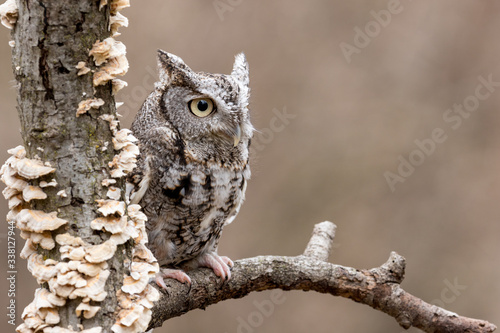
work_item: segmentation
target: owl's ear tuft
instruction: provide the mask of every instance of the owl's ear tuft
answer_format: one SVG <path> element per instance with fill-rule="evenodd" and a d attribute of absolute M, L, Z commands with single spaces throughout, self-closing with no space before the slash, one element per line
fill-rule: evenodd
<path fill-rule="evenodd" d="M 235 77 L 244 85 L 248 87 L 249 83 L 249 66 L 245 56 L 243 52 L 235 56 L 235 61 L 233 66 L 233 70 L 231 74 L 231 75 Z"/>
<path fill-rule="evenodd" d="M 180 84 L 186 81 L 194 73 L 184 62 L 181 58 L 173 54 L 166 52 L 162 50 L 158 50 L 157 60 L 160 82 L 167 84 L 179 83 Z"/>

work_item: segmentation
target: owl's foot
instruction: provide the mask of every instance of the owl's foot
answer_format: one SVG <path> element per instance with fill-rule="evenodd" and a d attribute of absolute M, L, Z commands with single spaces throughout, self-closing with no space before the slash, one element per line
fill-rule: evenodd
<path fill-rule="evenodd" d="M 220 256 L 214 252 L 210 252 L 212 253 L 207 253 L 202 256 L 201 257 L 198 262 L 201 267 L 207 267 L 212 269 L 216 275 L 228 281 L 231 277 L 231 273 L 230 268 L 234 265 L 233 261 L 229 258 L 225 256 Z"/>
<path fill-rule="evenodd" d="M 155 281 L 159 287 L 164 288 L 162 289 L 167 289 L 167 287 L 164 281 L 165 278 L 171 278 L 176 280 L 182 283 L 186 283 L 191 286 L 191 280 L 189 276 L 183 271 L 179 269 L 175 269 L 161 268 L 159 273 L 156 274 Z"/>

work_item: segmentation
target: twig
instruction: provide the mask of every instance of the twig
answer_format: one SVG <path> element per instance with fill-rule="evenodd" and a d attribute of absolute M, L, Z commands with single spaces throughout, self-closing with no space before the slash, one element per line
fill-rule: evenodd
<path fill-rule="evenodd" d="M 348 298 L 370 306 L 395 318 L 402 327 L 407 328 L 414 326 L 426 332 L 493 332 L 497 327 L 486 321 L 464 317 L 427 303 L 403 290 L 400 286 L 405 274 L 405 259 L 393 251 L 387 262 L 379 267 L 368 270 L 359 270 L 326 262 L 332 244 L 336 226 L 330 222 L 324 222 L 316 225 L 311 239 L 303 255 L 294 257 L 274 256 L 261 256 L 236 261 L 232 271 L 232 279 L 224 284 L 208 269 L 197 269 L 189 273 L 192 281 L 191 288 L 176 281 L 167 280 L 168 292 L 162 291 L 162 296 L 153 309 L 153 317 L 150 323 L 150 328 L 161 326 L 164 321 L 195 309 L 203 309 L 210 305 L 227 299 L 240 298 L 251 292 L 273 289 L 315 291 Z"/>
<path fill-rule="evenodd" d="M 336 225 L 330 222 L 326 221 L 325 222 L 319 223 L 314 226 L 313 233 L 311 238 L 304 252 L 305 256 L 317 259 L 323 261 L 327 261 L 330 255 L 333 242 L 335 235 Z"/>

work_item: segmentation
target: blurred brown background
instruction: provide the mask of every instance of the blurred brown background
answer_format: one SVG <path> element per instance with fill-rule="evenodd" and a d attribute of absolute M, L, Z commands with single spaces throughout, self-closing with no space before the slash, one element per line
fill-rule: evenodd
<path fill-rule="evenodd" d="M 132 7 L 121 12 L 131 20 L 118 39 L 126 44 L 131 67 L 125 79 L 129 85 L 117 98 L 127 103 L 119 111 L 123 114 L 122 125 L 128 127 L 155 80 L 155 50 L 160 48 L 181 56 L 193 70 L 229 73 L 235 53 L 244 51 L 250 64 L 252 96 L 251 105 L 254 126 L 262 133 L 256 133 L 252 177 L 241 213 L 234 223 L 225 230 L 219 252 L 236 259 L 265 254 L 296 255 L 303 251 L 315 223 L 330 219 L 338 225 L 332 262 L 358 268 L 370 268 L 382 264 L 393 250 L 406 257 L 408 263 L 404 288 L 417 296 L 463 315 L 485 319 L 500 325 L 499 253 L 500 137 L 500 91 L 499 86 L 465 118 L 446 110 L 465 101 L 473 103 L 476 89 L 487 94 L 478 77 L 500 82 L 500 3 L 491 1 L 447 0 L 404 1 L 391 8 L 392 1 L 269 1 L 227 0 L 215 1 L 224 9 L 217 11 L 212 1 L 132 1 Z M 403 332 L 393 318 L 346 299 L 313 293 L 295 292 L 282 293 L 281 302 L 263 315 L 257 304 L 271 300 L 271 292 L 263 292 L 238 300 L 227 301 L 168 321 L 159 332 Z M 7 159 L 6 150 L 21 143 L 10 61 L 9 34 L 4 28 L 0 33 L 0 97 L 2 112 L 0 127 L 0 160 Z M 32 298 L 36 283 L 25 269 L 25 261 L 18 260 L 17 309 L 19 317 L 24 307 Z M 402 182 L 396 183 L 392 192 L 384 176 L 387 171 L 397 174 L 401 156 L 408 161 L 410 154 L 419 166 Z M 435 128 L 442 128 L 447 139 L 421 160 L 415 140 L 428 140 Z M 0 266 L 6 267 L 6 224 L 0 227 Z M 0 284 L 0 306 L 6 313 L 7 287 L 4 271 Z M 347 59 L 339 45 L 357 46 L 361 46 Z M 368 30 L 369 36 L 355 38 L 355 29 Z M 0 207 L 0 217 L 8 213 L 5 201 Z M 295 118 L 272 119 L 285 112 Z M 445 121 L 442 116 L 458 117 L 453 120 Z M 22 242 L 18 240 L 17 251 L 21 250 Z"/>

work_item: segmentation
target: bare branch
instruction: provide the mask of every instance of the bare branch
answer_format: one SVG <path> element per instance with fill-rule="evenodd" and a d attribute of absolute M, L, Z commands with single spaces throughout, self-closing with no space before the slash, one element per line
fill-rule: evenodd
<path fill-rule="evenodd" d="M 232 279 L 224 284 L 208 269 L 200 269 L 190 272 L 192 283 L 191 288 L 176 281 L 167 279 L 168 293 L 162 289 L 162 296 L 153 309 L 153 318 L 150 324 L 150 328 L 161 326 L 165 320 L 181 315 L 194 309 L 203 309 L 210 305 L 227 299 L 240 298 L 254 291 L 260 291 L 273 289 L 315 291 L 322 293 L 345 297 L 370 306 L 395 318 L 402 327 L 407 328 L 414 326 L 426 332 L 493 332 L 497 327 L 486 321 L 463 317 L 433 305 L 427 303 L 403 290 L 400 285 L 404 277 L 405 267 L 405 259 L 393 251 L 388 261 L 379 267 L 368 270 L 359 270 L 326 262 L 317 258 L 326 258 L 333 241 L 335 226 L 329 222 L 324 222 L 316 226 L 311 240 L 308 245 L 304 255 L 294 257 L 274 256 L 261 256 L 236 261 L 232 271 Z M 329 245 L 325 244 L 324 239 L 329 239 Z"/>
<path fill-rule="evenodd" d="M 312 236 L 304 252 L 304 256 L 313 258 L 324 261 L 327 261 L 331 252 L 331 249 L 333 244 L 333 240 L 335 236 L 336 225 L 330 222 L 326 221 L 315 225 Z"/>

